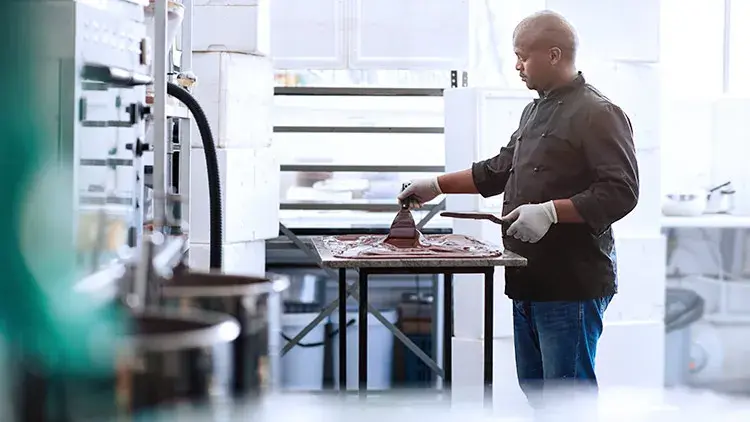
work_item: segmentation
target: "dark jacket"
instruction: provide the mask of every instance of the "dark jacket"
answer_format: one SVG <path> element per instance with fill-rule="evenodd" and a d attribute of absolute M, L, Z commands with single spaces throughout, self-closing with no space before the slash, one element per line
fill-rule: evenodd
<path fill-rule="evenodd" d="M 511 136 L 510 142 L 495 157 L 472 164 L 472 172 L 475 185 L 482 196 L 487 197 L 504 193 L 503 216 L 522 204 L 543 203 L 550 200 L 570 198 L 586 224 L 559 223 L 554 225 L 538 243 L 528 243 L 504 236 L 504 247 L 528 258 L 528 267 L 506 269 L 506 293 L 511 299 L 538 301 L 574 301 L 591 299 L 613 294 L 617 291 L 615 249 L 611 225 L 629 213 L 637 205 L 639 189 L 638 171 L 631 122 L 624 112 L 585 81 L 580 72 L 575 81 L 535 100 L 524 109 L 519 127 Z"/>

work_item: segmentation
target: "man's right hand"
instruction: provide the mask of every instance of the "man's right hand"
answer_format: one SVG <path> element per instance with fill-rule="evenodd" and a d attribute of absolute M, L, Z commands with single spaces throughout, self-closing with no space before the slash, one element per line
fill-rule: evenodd
<path fill-rule="evenodd" d="M 438 196 L 443 193 L 440 188 L 437 177 L 430 179 L 420 179 L 412 181 L 411 184 L 398 195 L 398 199 L 400 203 L 407 203 L 410 208 L 414 207 L 418 208 L 430 201 L 434 199 Z"/>

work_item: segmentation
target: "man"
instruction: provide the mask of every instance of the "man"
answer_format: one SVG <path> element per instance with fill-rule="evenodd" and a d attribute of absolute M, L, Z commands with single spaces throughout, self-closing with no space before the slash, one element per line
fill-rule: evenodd
<path fill-rule="evenodd" d="M 623 111 L 586 82 L 575 66 L 577 42 L 575 31 L 562 16 L 546 10 L 524 19 L 514 31 L 514 47 L 517 58 L 516 69 L 528 88 L 538 92 L 540 97 L 524 108 L 518 129 L 510 136 L 510 141 L 495 157 L 475 163 L 467 170 L 445 174 L 433 179 L 415 181 L 399 195 L 399 200 L 410 199 L 422 204 L 442 194 L 478 194 L 488 197 L 504 193 L 503 220 L 510 223 L 503 238 L 505 247 L 527 258 L 528 267 L 506 269 L 506 294 L 513 300 L 514 336 L 517 372 L 520 384 L 532 404 L 536 404 L 542 390 L 559 383 L 596 390 L 595 351 L 602 329 L 603 314 L 617 289 L 615 249 L 611 225 L 628 214 L 637 205 L 639 189 L 638 173 L 630 120 Z"/>

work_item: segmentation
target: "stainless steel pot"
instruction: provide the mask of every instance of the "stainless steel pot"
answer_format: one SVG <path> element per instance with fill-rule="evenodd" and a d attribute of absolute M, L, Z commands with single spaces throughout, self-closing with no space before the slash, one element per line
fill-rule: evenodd
<path fill-rule="evenodd" d="M 706 213 L 724 214 L 728 214 L 732 212 L 734 208 L 735 191 L 730 184 L 725 184 L 719 189 L 713 191 L 709 194 Z"/>
<path fill-rule="evenodd" d="M 54 422 L 111 420 L 117 416 L 138 414 L 182 402 L 203 402 L 211 395 L 212 383 L 213 350 L 215 345 L 229 342 L 238 337 L 240 326 L 231 316 L 192 309 L 171 310 L 149 309 L 133 315 L 125 326 L 125 331 L 118 339 L 112 371 L 107 374 L 95 375 L 53 373 L 26 356 L 20 356 L 18 367 L 21 383 L 18 389 L 16 419 L 24 421 Z"/>
<path fill-rule="evenodd" d="M 280 331 L 281 310 L 278 302 L 279 294 L 289 287 L 289 278 L 281 276 L 258 277 L 185 271 L 177 274 L 162 286 L 161 293 L 165 305 L 181 308 L 186 307 L 197 307 L 207 310 L 225 313 L 234 317 L 240 324 L 240 335 L 229 345 L 217 347 L 215 353 L 221 358 L 214 374 L 215 378 L 220 380 L 221 390 L 236 396 L 259 393 L 268 389 L 272 383 L 272 374 L 275 368 L 270 359 L 274 355 L 271 351 L 278 339 L 269 337 L 270 332 Z"/>

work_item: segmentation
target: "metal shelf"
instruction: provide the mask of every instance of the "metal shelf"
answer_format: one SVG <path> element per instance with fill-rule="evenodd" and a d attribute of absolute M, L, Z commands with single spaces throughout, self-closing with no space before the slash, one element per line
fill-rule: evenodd
<path fill-rule="evenodd" d="M 390 228 L 388 226 L 384 227 L 362 227 L 340 228 L 298 228 L 290 227 L 289 230 L 298 236 L 317 236 L 340 235 L 354 234 L 379 235 L 385 235 L 389 233 Z M 452 234 L 452 228 L 442 228 L 424 228 L 419 231 L 423 234 L 428 235 L 434 234 L 438 235 L 443 234 Z M 284 233 L 280 231 L 278 236 L 283 237 Z"/>
<path fill-rule="evenodd" d="M 357 133 L 361 134 L 368 133 L 374 133 L 411 134 L 444 134 L 444 127 L 379 127 L 357 126 L 273 126 L 273 133 Z"/>
<path fill-rule="evenodd" d="M 381 203 L 373 202 L 352 202 L 344 203 L 322 202 L 285 202 L 280 204 L 280 210 L 328 211 L 357 211 L 380 212 L 392 212 L 397 213 L 400 209 L 400 205 L 395 202 L 385 202 Z M 422 209 L 428 211 L 440 204 L 425 204 Z"/>
<path fill-rule="evenodd" d="M 750 228 L 750 216 L 744 216 L 721 214 L 710 214 L 701 216 L 689 217 L 663 216 L 661 220 L 661 224 L 663 228 Z"/>
<path fill-rule="evenodd" d="M 366 97 L 391 97 L 395 102 L 397 97 L 443 97 L 444 88 L 385 88 L 363 87 L 275 87 L 274 92 L 275 96 Z M 277 126 L 273 128 L 274 133 L 317 134 L 325 133 L 354 134 L 444 134 L 444 127 L 390 127 L 319 125 L 315 126 Z M 398 173 L 402 172 L 417 173 L 439 173 L 445 171 L 445 167 L 440 165 L 341 165 L 319 164 L 281 164 L 281 171 L 288 172 L 352 172 L 375 173 Z M 353 201 L 344 203 L 322 202 L 288 202 L 280 204 L 280 210 L 311 211 L 353 211 L 395 213 L 401 209 L 394 197 L 393 202 Z M 426 204 L 423 209 L 429 212 L 421 224 L 423 225 L 445 205 L 441 202 L 437 204 Z M 457 70 L 451 73 L 451 87 L 459 86 Z M 281 224 L 282 232 L 287 229 Z"/>
<path fill-rule="evenodd" d="M 443 97 L 443 88 L 373 88 L 341 87 L 276 87 L 274 91 L 275 95 L 284 96 L 360 96 L 383 97 Z"/>
<path fill-rule="evenodd" d="M 423 172 L 428 173 L 445 171 L 445 166 L 433 165 L 402 165 L 343 165 L 321 164 L 288 164 L 279 166 L 282 172 L 366 172 L 416 172 L 414 173 Z"/>

